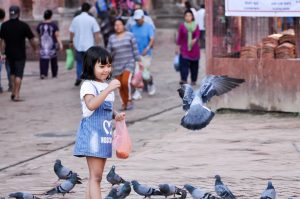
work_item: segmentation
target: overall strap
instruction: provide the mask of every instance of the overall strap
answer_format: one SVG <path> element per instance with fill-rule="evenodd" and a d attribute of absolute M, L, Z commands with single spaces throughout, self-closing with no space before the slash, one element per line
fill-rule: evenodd
<path fill-rule="evenodd" d="M 97 96 L 98 94 L 99 96 L 99 93 L 97 88 L 90 80 L 91 85 L 95 88 Z"/>

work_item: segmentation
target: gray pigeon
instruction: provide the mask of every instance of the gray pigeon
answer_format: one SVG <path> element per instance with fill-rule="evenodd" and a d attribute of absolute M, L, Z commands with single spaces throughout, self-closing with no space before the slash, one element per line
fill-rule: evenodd
<path fill-rule="evenodd" d="M 189 84 L 184 84 L 177 90 L 183 102 L 183 108 L 186 112 L 184 116 L 181 120 L 181 125 L 186 128 L 192 130 L 198 130 L 203 128 L 207 126 L 214 117 L 214 113 L 208 108 L 203 105 L 208 102 L 214 95 L 219 96 L 229 91 L 238 86 L 246 80 L 240 79 L 224 76 L 220 76 L 208 75 L 202 81 L 200 89 L 199 89 L 194 92 L 193 88 Z"/>
<path fill-rule="evenodd" d="M 203 190 L 202 189 L 193 187 L 192 185 L 187 184 L 185 185 L 184 186 L 184 187 L 191 195 L 193 199 L 217 199 L 217 197 L 211 195 L 210 193 L 206 192 Z"/>
<path fill-rule="evenodd" d="M 175 194 L 180 195 L 181 195 L 182 189 L 179 188 L 174 185 L 170 184 L 159 184 L 159 189 L 163 196 L 167 197 L 173 195 L 175 198 Z"/>
<path fill-rule="evenodd" d="M 119 175 L 115 173 L 115 166 L 113 165 L 111 169 L 107 175 L 106 177 L 107 181 L 113 185 L 123 183 L 125 183 L 125 180 L 119 176 Z"/>
<path fill-rule="evenodd" d="M 70 178 L 69 178 L 59 185 L 50 190 L 45 193 L 45 195 L 50 195 L 59 194 L 59 193 L 63 195 L 63 196 L 67 193 L 68 193 L 74 188 L 77 183 L 78 179 L 78 177 L 77 173 L 73 173 Z"/>
<path fill-rule="evenodd" d="M 41 199 L 35 196 L 30 193 L 24 192 L 13 192 L 15 193 L 11 193 L 9 194 L 9 198 L 24 199 Z"/>
<path fill-rule="evenodd" d="M 109 193 L 104 199 L 117 199 L 117 193 L 118 191 L 116 187 L 113 187 Z"/>
<path fill-rule="evenodd" d="M 226 185 L 225 186 L 221 180 L 221 177 L 218 175 L 216 175 L 215 178 L 216 179 L 215 182 L 215 191 L 219 197 L 220 196 L 221 198 L 228 199 L 234 199 L 236 198 L 229 189 Z"/>
<path fill-rule="evenodd" d="M 131 186 L 130 182 L 126 182 L 122 185 L 120 185 L 120 187 L 118 189 L 117 195 L 117 199 L 125 199 L 128 195 L 129 197 L 129 195 L 131 191 Z"/>
<path fill-rule="evenodd" d="M 68 179 L 73 173 L 73 171 L 66 167 L 62 165 L 61 160 L 57 159 L 55 162 L 54 167 L 54 171 L 58 178 L 58 180 L 63 179 Z M 77 180 L 77 184 L 82 184 L 81 181 L 82 179 L 78 176 L 77 175 L 78 182 Z"/>
<path fill-rule="evenodd" d="M 274 187 L 273 186 L 271 181 L 269 181 L 267 187 L 262 193 L 260 199 L 275 199 L 276 197 L 276 192 Z"/>
<path fill-rule="evenodd" d="M 150 198 L 152 195 L 162 195 L 162 193 L 160 191 L 150 187 L 146 185 L 139 184 L 139 182 L 135 180 L 131 181 L 131 182 L 133 186 L 134 191 L 138 194 L 145 197 L 145 198 L 148 197 Z"/>
<path fill-rule="evenodd" d="M 185 199 L 187 196 L 187 191 L 182 189 L 181 192 L 181 197 L 180 195 L 179 199 Z"/>

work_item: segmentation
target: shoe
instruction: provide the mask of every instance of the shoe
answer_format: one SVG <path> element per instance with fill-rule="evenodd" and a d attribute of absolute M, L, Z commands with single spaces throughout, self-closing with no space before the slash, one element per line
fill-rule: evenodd
<path fill-rule="evenodd" d="M 132 96 L 133 101 L 134 100 L 138 100 L 142 99 L 142 97 L 139 91 L 137 89 Z"/>
<path fill-rule="evenodd" d="M 196 86 L 196 82 L 191 82 L 192 87 L 193 86 Z"/>
<path fill-rule="evenodd" d="M 75 86 L 79 86 L 81 82 L 81 80 L 79 79 L 77 79 L 74 84 Z"/>
<path fill-rule="evenodd" d="M 152 85 L 148 85 L 148 94 L 150 95 L 154 95 L 156 91 L 155 87 L 152 83 Z"/>
<path fill-rule="evenodd" d="M 132 110 L 134 107 L 133 103 L 131 103 L 127 105 L 125 109 L 126 110 Z"/>
<path fill-rule="evenodd" d="M 41 75 L 40 78 L 41 79 L 45 79 L 45 75 Z"/>

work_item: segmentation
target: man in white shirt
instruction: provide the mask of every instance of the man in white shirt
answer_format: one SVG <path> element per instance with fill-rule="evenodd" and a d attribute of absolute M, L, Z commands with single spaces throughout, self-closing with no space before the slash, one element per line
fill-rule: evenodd
<path fill-rule="evenodd" d="M 75 86 L 79 86 L 81 82 L 81 78 L 80 77 L 82 72 L 83 64 L 83 56 L 86 50 L 95 45 L 99 45 L 100 43 L 100 28 L 95 18 L 88 13 L 91 7 L 90 4 L 86 2 L 82 4 L 81 9 L 81 14 L 77 15 L 72 21 L 69 29 L 70 33 L 70 46 L 75 48 L 76 54 L 76 56 L 75 54 L 77 64 L 76 67 L 76 77 Z"/>
<path fill-rule="evenodd" d="M 200 8 L 197 12 L 198 21 L 197 19 L 198 26 L 200 30 L 200 44 L 201 48 L 205 48 L 205 7 L 203 3 L 202 5 L 201 3 Z"/>

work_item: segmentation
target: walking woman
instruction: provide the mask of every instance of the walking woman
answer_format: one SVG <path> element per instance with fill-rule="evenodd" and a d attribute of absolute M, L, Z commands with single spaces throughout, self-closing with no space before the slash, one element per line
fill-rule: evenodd
<path fill-rule="evenodd" d="M 117 18 L 114 23 L 115 34 L 112 34 L 109 38 L 107 50 L 111 52 L 112 58 L 112 65 L 113 69 L 112 72 L 112 76 L 120 81 L 121 85 L 119 90 L 121 98 L 122 104 L 122 110 L 132 110 L 133 106 L 131 95 L 131 83 L 132 75 L 135 69 L 135 62 L 140 60 L 137 47 L 136 41 L 132 33 L 125 30 L 125 22 L 121 18 Z"/>
<path fill-rule="evenodd" d="M 44 13 L 44 21 L 40 23 L 37 27 L 37 31 L 39 35 L 40 45 L 40 78 L 43 79 L 47 77 L 48 76 L 48 72 L 49 62 L 51 63 L 51 67 L 52 75 L 53 78 L 57 77 L 58 70 L 57 51 L 58 49 L 62 50 L 63 49 L 63 45 L 59 35 L 59 30 L 57 25 L 51 20 L 52 18 L 52 11 L 47 9 Z"/>
<path fill-rule="evenodd" d="M 177 45 L 176 54 L 180 53 L 180 73 L 181 79 L 180 84 L 184 84 L 187 83 L 187 79 L 189 74 L 189 69 L 191 73 L 191 83 L 192 85 L 196 85 L 196 83 L 198 75 L 199 66 L 200 52 L 199 43 L 198 41 L 200 37 L 200 32 L 198 27 L 194 19 L 193 12 L 190 10 L 186 10 L 184 14 L 185 23 L 180 24 L 178 32 Z"/>

